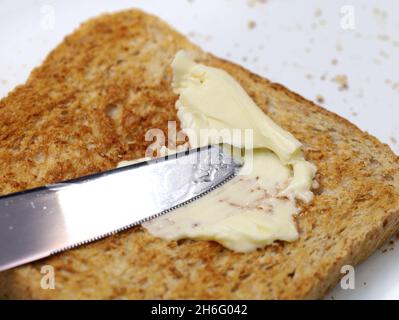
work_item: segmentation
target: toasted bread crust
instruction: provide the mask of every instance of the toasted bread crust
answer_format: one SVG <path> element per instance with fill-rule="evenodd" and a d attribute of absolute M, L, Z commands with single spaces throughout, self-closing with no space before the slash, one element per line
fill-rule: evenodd
<path fill-rule="evenodd" d="M 294 299 L 320 298 L 339 280 L 341 267 L 346 264 L 357 264 L 368 256 L 399 228 L 399 160 L 388 147 L 344 119 L 308 101 L 280 85 L 262 78 L 237 65 L 205 53 L 159 19 L 137 9 L 99 16 L 85 23 L 49 54 L 44 63 L 33 71 L 26 84 L 19 86 L 0 102 L 0 190 L 3 194 L 113 168 L 120 161 L 141 157 L 149 143 L 144 140 L 144 133 L 151 128 L 160 128 L 166 132 L 168 120 L 177 120 L 174 105 L 176 98 L 171 89 L 171 60 L 178 49 L 188 50 L 198 61 L 225 69 L 240 82 L 254 100 L 273 120 L 296 136 L 304 145 L 306 157 L 318 167 L 318 181 L 320 186 L 313 201 L 297 218 L 301 239 L 292 243 L 279 243 L 251 253 L 235 253 L 213 242 L 184 240 L 170 242 L 155 238 L 142 228 L 138 227 L 100 241 L 27 265 L 0 273 L 0 297 L 25 299 L 108 298 Z M 42 265 L 51 265 L 55 268 L 56 290 L 42 290 L 40 286 Z"/>

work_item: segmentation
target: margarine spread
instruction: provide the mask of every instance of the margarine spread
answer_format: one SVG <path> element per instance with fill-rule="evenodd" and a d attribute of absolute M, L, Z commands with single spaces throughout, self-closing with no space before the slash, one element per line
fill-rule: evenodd
<path fill-rule="evenodd" d="M 223 70 L 196 63 L 184 52 L 180 50 L 173 61 L 173 87 L 179 98 L 176 103 L 177 113 L 182 128 L 189 138 L 191 147 L 199 147 L 215 142 L 215 138 L 222 136 L 222 142 L 244 151 L 251 154 L 251 160 L 245 163 L 241 174 L 209 194 L 194 202 L 148 222 L 143 225 L 153 235 L 170 240 L 184 239 L 211 240 L 216 241 L 228 248 L 236 251 L 247 252 L 269 244 L 276 240 L 293 241 L 299 237 L 294 218 L 299 211 L 296 202 L 296 198 L 309 203 L 312 197 L 311 187 L 316 170 L 315 166 L 303 158 L 301 144 L 295 137 L 272 121 L 254 102 L 236 80 Z M 238 130 L 239 134 L 219 134 L 225 129 Z M 251 137 L 249 145 L 244 133 L 251 129 Z"/>

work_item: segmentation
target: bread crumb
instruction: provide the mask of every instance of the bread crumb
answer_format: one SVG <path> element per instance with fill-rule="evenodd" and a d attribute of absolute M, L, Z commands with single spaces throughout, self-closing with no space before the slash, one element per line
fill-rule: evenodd
<path fill-rule="evenodd" d="M 248 28 L 251 30 L 255 28 L 256 26 L 256 22 L 252 20 L 251 19 L 248 23 Z"/>
<path fill-rule="evenodd" d="M 337 44 L 336 47 L 336 51 L 338 52 L 342 52 L 342 48 L 343 49 L 341 44 Z"/>
<path fill-rule="evenodd" d="M 331 64 L 333 65 L 337 65 L 338 64 L 338 60 L 334 58 L 334 59 L 331 60 Z"/>
<path fill-rule="evenodd" d="M 316 99 L 317 103 L 322 104 L 326 101 L 325 100 L 323 96 L 319 94 L 317 96 L 316 94 Z"/>
<path fill-rule="evenodd" d="M 390 139 L 390 140 L 393 144 L 397 144 L 397 141 L 395 137 L 391 136 Z"/>
<path fill-rule="evenodd" d="M 256 6 L 258 4 L 264 4 L 268 1 L 266 0 L 247 0 L 247 5 L 252 8 Z"/>
<path fill-rule="evenodd" d="M 373 11 L 373 14 L 378 17 L 384 19 L 385 19 L 389 16 L 388 15 L 387 11 L 377 8 L 376 7 Z"/>
<path fill-rule="evenodd" d="M 351 116 L 357 116 L 358 115 L 357 112 L 353 111 L 351 114 L 353 115 Z"/>
<path fill-rule="evenodd" d="M 5 85 L 9 82 L 7 80 L 3 79 L 2 81 L 1 79 L 1 84 L 4 85 Z"/>
<path fill-rule="evenodd" d="M 326 79 L 327 75 L 327 74 L 325 73 L 320 76 L 320 80 L 324 80 L 323 81 Z"/>
<path fill-rule="evenodd" d="M 339 90 L 347 90 L 349 88 L 347 76 L 345 75 L 338 75 L 334 77 L 333 80 L 335 82 L 339 85 Z"/>
<path fill-rule="evenodd" d="M 309 80 L 313 79 L 313 76 L 311 74 L 307 74 L 306 73 L 305 78 Z"/>
<path fill-rule="evenodd" d="M 316 17 L 320 17 L 322 14 L 322 10 L 318 8 L 318 9 L 315 10 L 314 15 Z"/>
<path fill-rule="evenodd" d="M 361 98 L 365 97 L 364 96 L 364 92 L 363 89 L 360 89 L 357 94 L 356 97 Z"/>
<path fill-rule="evenodd" d="M 379 55 L 386 59 L 390 58 L 389 57 L 388 53 L 384 52 L 386 51 L 380 50 Z"/>
<path fill-rule="evenodd" d="M 387 35 L 385 34 L 381 34 L 377 36 L 378 39 L 382 41 L 387 41 L 391 38 Z"/>

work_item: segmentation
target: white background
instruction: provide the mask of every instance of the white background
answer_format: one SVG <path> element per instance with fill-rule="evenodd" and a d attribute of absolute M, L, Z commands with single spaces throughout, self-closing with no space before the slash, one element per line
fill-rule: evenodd
<path fill-rule="evenodd" d="M 162 18 L 203 48 L 219 56 L 241 64 L 253 71 L 272 80 L 283 84 L 307 98 L 316 101 L 317 96 L 323 97 L 323 106 L 343 116 L 390 145 L 395 152 L 399 154 L 399 1 L 350 0 L 346 1 L 296 0 L 138 0 L 134 1 L 78 0 L 61 1 L 49 0 L 0 0 L 0 97 L 5 95 L 16 85 L 24 82 L 33 67 L 39 65 L 49 51 L 84 20 L 100 13 L 134 7 L 141 8 Z M 327 295 L 326 299 L 367 298 L 382 299 L 399 298 L 399 251 L 393 242 L 387 244 L 364 263 L 356 268 L 356 290 L 344 290 L 337 288 Z M 342 28 L 348 25 L 341 8 L 348 5 L 354 9 L 354 29 Z M 337 76 L 346 76 L 348 88 L 340 91 L 340 84 L 333 80 Z"/>

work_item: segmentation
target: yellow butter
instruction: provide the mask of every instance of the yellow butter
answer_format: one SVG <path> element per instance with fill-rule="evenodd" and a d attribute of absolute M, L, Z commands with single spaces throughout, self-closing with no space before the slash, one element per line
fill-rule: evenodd
<path fill-rule="evenodd" d="M 298 236 L 293 218 L 293 214 L 298 212 L 294 201 L 286 198 L 279 199 L 278 195 L 286 186 L 291 174 L 290 169 L 281 163 L 277 156 L 267 149 L 255 150 L 253 171 L 250 175 L 238 176 L 209 194 L 184 207 L 175 210 L 143 224 L 151 233 L 159 237 L 170 240 L 187 238 L 199 240 L 211 240 L 216 241 L 230 249 L 242 252 L 250 251 L 271 243 L 276 240 L 294 241 Z"/>
<path fill-rule="evenodd" d="M 174 73 L 173 89 L 180 95 L 176 106 L 182 129 L 188 134 L 191 147 L 202 146 L 214 142 L 214 135 L 225 129 L 239 129 L 240 135 L 223 135 L 223 142 L 242 149 L 253 148 L 252 162 L 246 162 L 244 167 L 250 165 L 249 174 L 240 175 L 204 197 L 179 209 L 148 222 L 142 225 L 153 235 L 170 240 L 182 239 L 213 240 L 233 250 L 243 252 L 251 251 L 269 244 L 276 240 L 293 241 L 299 237 L 293 216 L 299 212 L 295 200 L 311 201 L 312 197 L 311 187 L 316 170 L 315 166 L 303 158 L 301 144 L 294 136 L 277 125 L 257 106 L 236 80 L 223 70 L 196 63 L 184 52 L 180 51 L 176 55 L 172 65 Z M 245 145 L 244 129 L 253 129 L 252 146 Z M 214 129 L 218 132 L 209 134 L 209 129 Z M 200 134 L 208 128 L 207 135 Z"/>
<path fill-rule="evenodd" d="M 253 133 L 253 147 L 270 149 L 277 154 L 282 161 L 288 162 L 296 153 L 300 152 L 301 143 L 288 132 L 284 130 L 272 121 L 253 101 L 237 81 L 230 76 L 226 71 L 196 63 L 187 56 L 184 51 L 179 51 L 172 64 L 174 75 L 173 87 L 180 96 L 176 106 L 183 130 L 194 129 L 200 138 L 200 129 L 252 129 Z M 208 145 L 210 140 L 198 141 L 193 138 L 189 140 L 193 147 Z M 223 141 L 238 147 L 246 147 L 238 139 L 234 141 Z"/>

